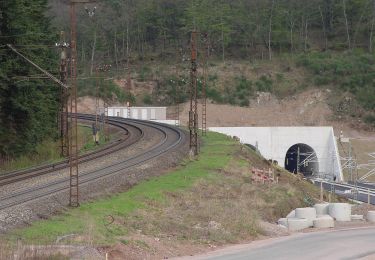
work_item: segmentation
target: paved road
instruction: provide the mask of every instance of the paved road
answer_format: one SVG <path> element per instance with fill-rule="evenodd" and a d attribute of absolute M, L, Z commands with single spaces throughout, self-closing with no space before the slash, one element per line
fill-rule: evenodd
<path fill-rule="evenodd" d="M 186 258 L 186 259 L 225 260 L 263 260 L 284 259 L 290 260 L 327 259 L 331 260 L 340 259 L 375 259 L 375 227 L 367 228 L 334 231 L 299 234 L 281 238 L 255 242 L 249 245 L 235 246 L 200 256 Z"/>

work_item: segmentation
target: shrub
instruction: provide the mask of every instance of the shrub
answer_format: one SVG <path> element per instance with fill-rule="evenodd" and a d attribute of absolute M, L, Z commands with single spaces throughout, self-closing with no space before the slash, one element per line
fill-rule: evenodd
<path fill-rule="evenodd" d="M 370 114 L 370 115 L 365 116 L 364 121 L 368 124 L 373 125 L 371 126 L 375 126 L 375 116 L 374 114 Z"/>
<path fill-rule="evenodd" d="M 354 50 L 350 52 L 344 52 L 340 55 L 334 55 L 330 52 L 322 53 L 313 52 L 301 55 L 298 57 L 296 62 L 298 66 L 304 66 L 313 73 L 313 82 L 318 86 L 332 84 L 338 91 L 351 93 L 363 108 L 369 110 L 375 110 L 375 97 L 374 84 L 373 80 L 375 76 L 374 70 L 375 58 L 374 56 L 363 52 L 363 50 Z"/>
<path fill-rule="evenodd" d="M 273 81 L 272 80 L 270 77 L 264 75 L 260 77 L 260 79 L 255 82 L 256 87 L 257 91 L 268 92 L 272 92 Z"/>
<path fill-rule="evenodd" d="M 152 103 L 152 99 L 150 95 L 148 94 L 146 94 L 143 98 L 143 103 L 147 105 L 151 105 Z"/>

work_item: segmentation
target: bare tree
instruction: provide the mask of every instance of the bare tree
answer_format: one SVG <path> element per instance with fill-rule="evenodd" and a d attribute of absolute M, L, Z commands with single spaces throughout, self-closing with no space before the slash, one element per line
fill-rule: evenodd
<path fill-rule="evenodd" d="M 372 3 L 372 15 L 371 26 L 369 40 L 369 50 L 372 54 L 373 50 L 373 35 L 375 20 L 375 0 L 373 0 Z"/>
<path fill-rule="evenodd" d="M 345 24 L 346 29 L 347 41 L 348 49 L 352 48 L 351 47 L 351 41 L 350 37 L 349 26 L 347 17 L 346 8 L 346 0 L 342 0 L 343 16 L 344 14 Z"/>
<path fill-rule="evenodd" d="M 94 63 L 95 53 L 97 38 L 97 30 L 95 26 L 94 35 L 92 47 L 91 54 L 91 64 L 90 71 L 90 75 L 91 77 L 93 73 Z"/>
<path fill-rule="evenodd" d="M 268 40 L 268 46 L 269 56 L 269 60 L 272 60 L 272 49 L 271 45 L 272 35 L 272 27 L 273 15 L 275 0 L 272 0 L 271 3 L 270 15 L 269 19 L 269 23 Z"/>
<path fill-rule="evenodd" d="M 324 40 L 324 49 L 327 50 L 328 48 L 328 43 L 327 32 L 326 25 L 324 19 L 323 13 L 320 4 L 318 7 L 321 19 L 322 24 L 322 28 Z"/>

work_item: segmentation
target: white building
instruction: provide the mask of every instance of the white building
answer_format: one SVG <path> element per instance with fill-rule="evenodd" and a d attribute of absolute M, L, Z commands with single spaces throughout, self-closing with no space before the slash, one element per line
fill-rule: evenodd
<path fill-rule="evenodd" d="M 331 179 L 336 179 L 336 181 L 343 181 L 343 176 L 337 144 L 332 127 L 211 127 L 209 130 L 225 134 L 233 137 L 234 136 L 238 137 L 242 143 L 249 144 L 257 148 L 264 158 L 270 160 L 277 161 L 278 164 L 292 172 L 296 170 L 297 164 L 300 171 L 307 175 L 316 174 Z"/>
<path fill-rule="evenodd" d="M 167 108 L 165 107 L 109 107 L 108 110 L 108 116 L 117 117 L 128 118 L 144 120 L 166 120 L 167 118 Z"/>

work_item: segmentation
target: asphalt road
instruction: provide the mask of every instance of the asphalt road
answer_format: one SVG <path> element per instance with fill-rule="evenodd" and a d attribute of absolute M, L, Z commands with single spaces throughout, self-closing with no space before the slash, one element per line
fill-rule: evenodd
<path fill-rule="evenodd" d="M 358 194 L 356 198 L 353 194 L 349 193 L 344 193 L 344 192 L 352 189 L 349 187 L 343 187 L 339 185 L 341 184 L 329 183 L 324 183 L 323 181 L 323 187 L 326 191 L 330 191 L 331 190 L 331 186 L 334 186 L 334 191 L 337 195 L 352 199 L 355 199 L 359 201 L 367 203 L 368 201 L 368 195 L 362 193 Z M 375 189 L 375 185 L 371 184 L 365 184 L 359 183 L 357 184 L 359 188 L 363 188 L 367 190 L 369 188 L 374 191 Z M 370 203 L 375 206 L 375 196 L 370 196 Z M 320 182 L 316 180 L 315 185 L 319 187 L 320 187 Z M 354 189 L 354 184 L 350 183 L 348 183 L 348 185 L 352 185 Z"/>
<path fill-rule="evenodd" d="M 290 260 L 327 259 L 331 260 L 340 259 L 375 259 L 375 227 L 370 228 L 352 229 L 332 231 L 298 234 L 287 237 L 254 242 L 248 245 L 236 246 L 216 251 L 205 255 L 188 257 L 182 259 L 221 260 L 262 260 L 285 259 Z"/>

